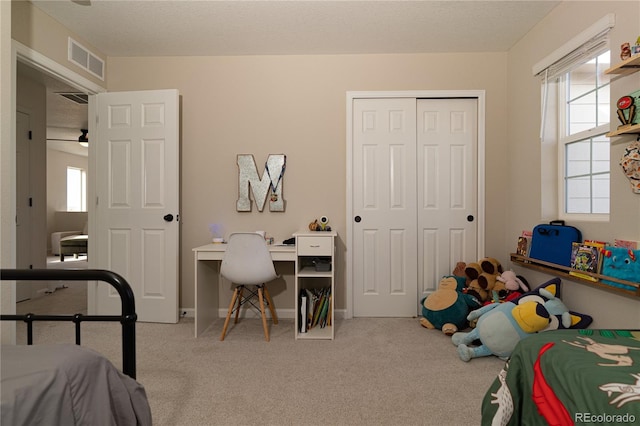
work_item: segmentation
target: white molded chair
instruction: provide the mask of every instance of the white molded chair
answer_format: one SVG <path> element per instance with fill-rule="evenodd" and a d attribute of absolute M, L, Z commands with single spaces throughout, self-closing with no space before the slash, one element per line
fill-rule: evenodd
<path fill-rule="evenodd" d="M 251 232 L 238 232 L 230 235 L 221 265 L 220 274 L 225 278 L 236 285 L 228 311 L 220 339 L 221 341 L 225 338 L 231 315 L 235 312 L 235 323 L 237 323 L 240 309 L 246 302 L 260 310 L 266 342 L 270 341 L 265 311 L 265 303 L 268 305 L 274 325 L 278 323 L 277 317 L 273 303 L 266 286 L 266 283 L 278 277 L 271 256 L 264 238 L 259 234 Z M 252 299 L 257 295 L 259 302 L 259 307 L 254 304 Z M 246 286 L 254 286 L 257 290 L 253 291 Z M 243 293 L 245 289 L 249 292 L 248 296 Z"/>

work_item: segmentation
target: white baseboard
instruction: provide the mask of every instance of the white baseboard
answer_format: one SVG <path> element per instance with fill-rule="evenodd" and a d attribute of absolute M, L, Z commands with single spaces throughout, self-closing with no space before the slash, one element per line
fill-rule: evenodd
<path fill-rule="evenodd" d="M 288 309 L 277 309 L 277 314 L 279 318 L 286 319 L 295 319 L 295 309 L 290 308 Z M 243 318 L 253 318 L 258 319 L 260 316 L 258 312 L 252 309 L 242 310 L 239 317 Z M 194 318 L 195 308 L 180 308 L 180 317 L 189 318 Z M 334 314 L 335 318 L 342 319 L 346 318 L 346 310 L 342 309 L 335 309 Z M 227 309 L 218 308 L 218 318 L 225 318 L 227 314 Z M 267 308 L 266 317 L 271 318 L 269 310 Z"/>

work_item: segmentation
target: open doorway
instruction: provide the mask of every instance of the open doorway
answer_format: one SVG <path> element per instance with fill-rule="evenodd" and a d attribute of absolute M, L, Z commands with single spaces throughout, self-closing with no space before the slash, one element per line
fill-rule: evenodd
<path fill-rule="evenodd" d="M 45 191 L 39 190 L 34 197 L 27 187 L 26 194 L 30 199 L 28 203 L 44 206 L 29 213 L 30 229 L 39 229 L 38 233 L 28 240 L 35 248 L 21 250 L 23 259 L 17 259 L 17 263 L 33 267 L 62 268 L 87 268 L 87 255 L 79 252 L 78 256 L 65 256 L 65 262 L 61 262 L 60 238 L 78 234 L 88 234 L 88 214 L 86 206 L 86 196 L 89 161 L 87 144 L 80 144 L 80 139 L 88 139 L 87 131 L 81 131 L 88 128 L 88 95 L 57 78 L 18 60 L 17 73 L 19 85 L 33 87 L 27 94 L 38 93 L 25 103 L 46 102 L 41 108 L 45 113 L 37 115 L 38 124 L 43 131 L 36 132 L 37 136 L 30 142 L 45 160 L 36 159 L 36 168 L 17 161 L 17 172 L 26 175 L 25 181 L 46 182 Z M 34 283 L 27 297 L 17 297 L 18 301 L 27 300 L 18 304 L 17 311 L 23 310 L 24 305 L 35 303 L 45 306 L 50 305 L 49 296 L 60 289 L 65 289 L 64 293 L 74 293 L 70 295 L 60 294 L 56 297 L 74 301 L 73 313 L 86 313 L 86 287 L 79 291 L 77 286 L 70 290 L 63 283 Z M 73 203 L 69 196 L 75 188 L 77 201 Z M 18 107 L 26 101 L 19 96 L 27 96 L 19 92 Z M 24 196 L 18 191 L 18 205 Z M 76 175 L 78 179 L 69 179 L 67 175 Z M 38 313 L 47 314 L 39 309 Z"/>

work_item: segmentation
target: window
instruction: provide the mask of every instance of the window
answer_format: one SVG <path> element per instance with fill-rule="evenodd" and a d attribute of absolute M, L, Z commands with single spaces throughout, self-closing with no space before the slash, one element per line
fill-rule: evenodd
<path fill-rule="evenodd" d="M 86 171 L 82 169 L 73 167 L 67 167 L 67 211 L 87 211 L 86 200 Z"/>
<path fill-rule="evenodd" d="M 563 161 L 559 168 L 564 177 L 558 193 L 563 194 L 563 214 L 609 214 L 609 139 L 604 135 L 609 131 L 610 101 L 609 90 L 610 84 L 609 77 L 603 71 L 609 67 L 610 52 L 608 50 L 577 65 L 560 77 L 558 105 L 564 106 L 558 109 L 559 117 L 558 124 L 559 156 Z"/>
<path fill-rule="evenodd" d="M 610 56 L 608 34 L 615 23 L 615 15 L 608 14 L 533 66 L 533 74 L 542 77 L 541 153 L 542 157 L 542 216 L 570 220 L 608 220 L 610 195 L 610 145 L 606 134 L 609 130 L 610 114 L 610 78 L 604 72 L 610 65 Z"/>

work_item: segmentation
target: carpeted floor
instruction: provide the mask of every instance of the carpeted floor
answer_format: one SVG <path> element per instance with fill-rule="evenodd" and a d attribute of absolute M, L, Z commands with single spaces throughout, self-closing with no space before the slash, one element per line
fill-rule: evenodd
<path fill-rule="evenodd" d="M 137 379 L 145 386 L 156 425 L 374 425 L 479 425 L 481 399 L 504 362 L 494 357 L 475 359 L 467 364 L 459 360 L 450 338 L 440 332 L 422 328 L 415 318 L 362 318 L 338 321 L 334 341 L 295 341 L 292 320 L 281 320 L 279 325 L 271 326 L 271 343 L 264 342 L 261 324 L 258 320 L 243 320 L 231 328 L 224 342 L 218 341 L 223 319 L 219 320 L 198 339 L 193 337 L 193 320 L 187 318 L 174 325 L 137 323 Z M 121 367 L 120 324 L 83 323 L 83 345 L 96 349 Z M 74 342 L 73 324 L 43 323 L 35 331 L 35 343 Z M 65 305 L 81 289 L 69 286 L 48 296 L 47 309 L 56 309 L 59 304 Z M 18 339 L 24 339 L 24 325 L 18 325 Z"/>

